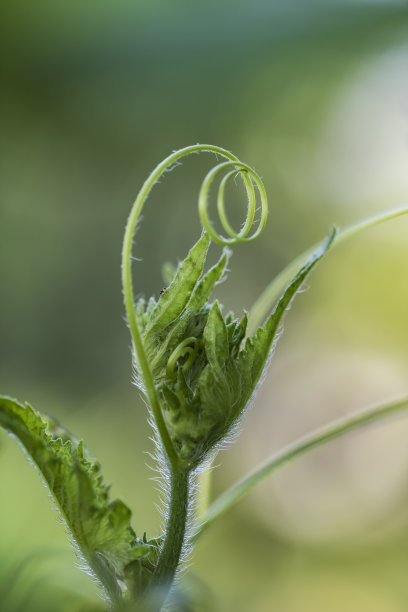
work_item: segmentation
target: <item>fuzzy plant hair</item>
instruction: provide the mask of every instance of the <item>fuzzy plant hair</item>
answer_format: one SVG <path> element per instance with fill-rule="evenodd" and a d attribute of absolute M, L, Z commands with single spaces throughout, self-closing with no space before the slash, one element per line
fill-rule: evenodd
<path fill-rule="evenodd" d="M 154 457 L 163 503 L 163 531 L 157 538 L 138 537 L 131 524 L 131 510 L 120 500 L 109 500 L 109 486 L 104 483 L 99 464 L 87 451 L 84 444 L 49 418 L 7 396 L 0 396 L 0 425 L 17 438 L 39 471 L 66 524 L 84 567 L 99 582 L 109 608 L 117 612 L 158 612 L 164 608 L 180 567 L 186 560 L 194 542 L 214 520 L 224 513 L 263 478 L 288 461 L 333 438 L 374 420 L 407 407 L 408 400 L 404 399 L 354 416 L 303 439 L 274 456 L 223 494 L 209 506 L 200 500 L 212 461 L 221 446 L 236 436 L 241 420 L 261 383 L 280 333 L 284 316 L 309 274 L 330 248 L 366 228 L 408 212 L 408 206 L 403 206 L 364 220 L 340 231 L 332 230 L 327 238 L 300 256 L 269 284 L 250 312 L 237 317 L 231 312 L 224 314 L 219 301 L 210 299 L 215 287 L 225 279 L 232 245 L 255 240 L 265 228 L 268 215 L 268 203 L 264 186 L 258 174 L 229 151 L 213 145 L 194 145 L 174 152 L 157 166 L 144 183 L 133 205 L 126 225 L 122 253 L 122 285 L 127 320 L 132 342 L 134 381 L 146 401 L 155 447 Z M 134 299 L 132 272 L 134 234 L 144 205 L 155 183 L 186 155 L 203 152 L 223 158 L 208 172 L 201 185 L 197 204 L 203 232 L 176 269 L 167 268 L 168 287 L 157 297 Z M 240 231 L 235 232 L 228 219 L 225 206 L 225 192 L 228 182 L 237 176 L 242 180 L 247 196 L 246 216 Z M 208 212 L 209 191 L 216 180 L 218 184 L 217 208 L 223 234 L 214 229 Z M 219 259 L 212 267 L 206 269 L 206 257 L 212 243 L 223 247 Z"/>
<path fill-rule="evenodd" d="M 145 182 L 130 214 L 123 247 L 122 276 L 127 317 L 133 344 L 135 382 L 146 397 L 154 426 L 158 460 L 165 480 L 164 489 L 167 502 L 166 528 L 154 577 L 162 584 L 170 584 L 190 542 L 188 524 L 196 474 L 236 428 L 253 396 L 264 371 L 279 331 L 282 319 L 293 298 L 316 263 L 326 252 L 335 237 L 334 231 L 300 268 L 280 297 L 272 313 L 251 338 L 247 336 L 248 317 L 246 313 L 239 319 L 229 312 L 224 318 L 219 301 L 210 302 L 210 296 L 215 287 L 225 276 L 230 253 L 229 246 L 254 240 L 264 230 L 268 212 L 266 192 L 258 174 L 226 150 L 208 145 L 197 145 L 173 153 L 158 166 Z M 160 297 L 134 301 L 131 270 L 133 236 L 141 210 L 153 186 L 162 175 L 184 156 L 199 151 L 213 152 L 227 160 L 216 165 L 205 177 L 199 194 L 198 205 L 203 233 L 178 267 L 168 288 Z M 225 207 L 225 189 L 228 182 L 238 174 L 242 178 L 247 194 L 247 214 L 242 229 L 237 234 L 227 219 Z M 217 202 L 218 212 L 225 236 L 215 231 L 209 219 L 208 196 L 211 185 L 222 171 L 224 176 L 219 183 Z M 205 272 L 206 255 L 212 241 L 224 247 L 217 263 Z M 257 198 L 260 205 L 260 215 L 256 223 Z"/>

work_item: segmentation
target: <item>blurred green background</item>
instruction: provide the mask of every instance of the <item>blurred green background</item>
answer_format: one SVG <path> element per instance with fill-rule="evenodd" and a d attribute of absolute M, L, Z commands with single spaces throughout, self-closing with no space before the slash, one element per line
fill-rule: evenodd
<path fill-rule="evenodd" d="M 326 234 L 332 222 L 340 226 L 408 199 L 408 13 L 407 2 L 258 0 L 251 1 L 92 1 L 2 0 L 0 26 L 2 74 L 0 161 L 0 390 L 56 417 L 84 440 L 101 462 L 113 496 L 121 496 L 134 510 L 134 529 L 155 536 L 159 530 L 158 496 L 146 453 L 152 450 L 144 405 L 131 383 L 130 351 L 120 287 L 120 254 L 122 234 L 130 206 L 146 174 L 172 150 L 198 142 L 210 142 L 231 150 L 263 176 L 271 204 L 270 222 L 257 243 L 235 247 L 229 280 L 217 290 L 221 302 L 238 313 L 249 308 L 265 285 L 293 257 Z M 333 444 L 275 475 L 208 532 L 196 548 L 186 587 L 195 599 L 192 610 L 278 612 L 408 612 L 408 419 L 403 416 Z M 311 429 L 351 410 L 407 392 L 408 219 L 400 218 L 344 245 L 329 256 L 312 278 L 312 289 L 298 299 L 289 316 L 267 378 L 236 445 L 218 457 L 213 486 L 215 494 L 276 449 Z M 78 612 L 98 609 L 101 603 L 92 582 L 73 565 L 74 557 L 38 477 L 13 440 L 0 432 L 0 609 L 4 612 L 31 611 Z M 213 161 L 205 155 L 189 159 L 153 190 L 136 241 L 135 287 L 143 295 L 158 294 L 163 285 L 161 264 L 182 258 L 200 232 L 195 202 L 201 180 Z M 239 225 L 243 193 L 237 188 L 236 221 Z"/>

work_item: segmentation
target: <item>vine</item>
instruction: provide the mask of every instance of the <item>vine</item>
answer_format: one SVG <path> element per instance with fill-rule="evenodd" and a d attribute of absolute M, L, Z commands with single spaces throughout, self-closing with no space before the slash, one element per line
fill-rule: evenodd
<path fill-rule="evenodd" d="M 49 418 L 6 396 L 0 397 L 0 424 L 18 439 L 39 470 L 58 506 L 84 563 L 100 583 L 110 607 L 118 612 L 134 610 L 158 612 L 163 608 L 187 546 L 263 479 L 290 461 L 335 438 L 408 407 L 407 398 L 349 416 L 303 438 L 268 459 L 209 505 L 209 465 L 220 445 L 233 431 L 253 398 L 278 337 L 284 315 L 312 270 L 331 248 L 374 225 L 408 213 L 407 204 L 370 217 L 339 231 L 333 230 L 328 237 L 296 258 L 268 286 L 247 315 L 237 318 L 231 312 L 224 316 L 218 301 L 210 302 L 210 294 L 224 276 L 230 255 L 229 246 L 255 240 L 264 230 L 268 215 L 268 203 L 264 186 L 258 174 L 229 151 L 213 145 L 194 145 L 174 152 L 158 165 L 145 181 L 131 209 L 125 231 L 122 252 L 122 281 L 124 302 L 132 343 L 136 383 L 146 396 L 156 437 L 158 459 L 168 495 L 166 523 L 163 535 L 156 539 L 138 538 L 130 523 L 131 511 L 122 501 L 109 499 L 109 487 L 103 482 L 99 464 L 89 456 L 83 444 Z M 157 180 L 184 156 L 202 152 L 214 154 L 227 160 L 216 164 L 206 175 L 199 190 L 198 210 L 203 232 L 175 272 L 171 271 L 169 285 L 157 298 L 135 300 L 132 281 L 133 237 L 143 207 Z M 242 181 L 248 198 L 245 219 L 239 232 L 234 230 L 228 219 L 225 202 L 227 184 L 238 175 Z M 200 515 L 191 529 L 191 500 L 195 493 L 194 481 L 201 470 L 204 474 L 199 501 Z M 216 201 L 221 231 L 215 229 L 209 217 L 209 193 L 216 179 L 220 179 Z M 217 263 L 205 272 L 206 257 L 211 241 L 222 246 L 223 251 Z"/>

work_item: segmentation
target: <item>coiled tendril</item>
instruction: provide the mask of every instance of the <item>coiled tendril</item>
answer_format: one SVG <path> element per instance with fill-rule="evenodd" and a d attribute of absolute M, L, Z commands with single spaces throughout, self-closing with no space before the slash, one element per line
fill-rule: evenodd
<path fill-rule="evenodd" d="M 223 245 L 235 244 L 239 242 L 248 242 L 253 240 L 260 235 L 264 228 L 266 223 L 268 212 L 268 206 L 266 193 L 262 182 L 258 174 L 247 165 L 239 161 L 228 161 L 217 165 L 207 174 L 202 184 L 199 195 L 198 204 L 200 219 L 203 227 L 211 237 L 214 242 Z M 247 213 L 245 222 L 241 229 L 238 233 L 234 231 L 228 220 L 225 209 L 225 189 L 228 182 L 231 178 L 238 174 L 242 177 L 245 185 L 248 199 L 247 204 Z M 208 212 L 208 194 L 211 186 L 218 173 L 229 168 L 233 168 L 221 180 L 218 191 L 217 203 L 218 215 L 225 233 L 230 237 L 224 237 L 215 231 L 209 219 Z M 260 195 L 261 207 L 261 215 L 256 229 L 250 237 L 248 235 L 254 223 L 256 211 L 256 197 L 255 186 L 257 187 Z"/>
<path fill-rule="evenodd" d="M 197 338 L 193 337 L 189 337 L 182 341 L 171 354 L 168 360 L 166 368 L 166 373 L 168 377 L 173 379 L 176 378 L 178 369 L 180 366 L 183 370 L 187 370 L 194 362 L 199 346 L 199 342 Z M 179 362 L 183 358 L 187 359 L 182 363 Z"/>
<path fill-rule="evenodd" d="M 122 254 L 122 282 L 125 306 L 129 327 L 142 376 L 159 432 L 171 464 L 176 465 L 178 460 L 166 427 L 161 410 L 151 370 L 145 352 L 142 339 L 136 319 L 131 268 L 133 237 L 142 208 L 151 190 L 162 174 L 168 170 L 183 157 L 193 153 L 208 152 L 220 155 L 228 160 L 215 166 L 206 176 L 200 189 L 198 205 L 201 224 L 213 241 L 221 245 L 229 245 L 254 240 L 264 229 L 268 213 L 267 196 L 262 182 L 258 174 L 234 155 L 223 148 L 211 145 L 193 145 L 174 152 L 159 164 L 145 181 L 132 207 L 125 230 Z M 225 209 L 225 189 L 229 180 L 238 173 L 242 179 L 247 193 L 247 210 L 246 219 L 240 231 L 235 233 L 228 220 Z M 167 368 L 169 375 L 174 378 L 180 358 L 187 355 L 187 360 L 180 367 L 190 367 L 194 360 L 198 347 L 194 339 L 186 339 L 171 355 Z M 215 178 L 223 170 L 229 170 L 219 183 L 217 203 L 219 217 L 226 236 L 223 236 L 214 229 L 209 219 L 208 210 L 208 198 L 209 190 Z M 255 221 L 257 196 L 256 189 L 259 193 L 261 207 L 259 223 L 253 233 L 249 235 Z"/>

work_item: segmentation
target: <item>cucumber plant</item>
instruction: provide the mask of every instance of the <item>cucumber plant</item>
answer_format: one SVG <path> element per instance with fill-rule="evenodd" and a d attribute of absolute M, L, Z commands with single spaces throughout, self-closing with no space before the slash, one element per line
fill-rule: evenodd
<path fill-rule="evenodd" d="M 0 424 L 18 440 L 37 469 L 60 510 L 82 563 L 101 586 L 108 608 L 117 611 L 159 612 L 164 607 L 178 572 L 195 541 L 213 521 L 223 514 L 262 479 L 287 462 L 319 445 L 367 423 L 408 407 L 408 398 L 358 413 L 303 438 L 269 459 L 210 504 L 203 505 L 199 517 L 194 512 L 194 502 L 202 476 L 207 471 L 221 444 L 230 437 L 253 399 L 279 335 L 284 315 L 306 278 L 328 251 L 359 231 L 408 212 L 408 206 L 401 206 L 364 220 L 340 231 L 333 229 L 323 241 L 300 256 L 279 274 L 265 290 L 250 312 L 238 318 L 231 312 L 224 315 L 218 301 L 209 301 L 215 286 L 224 278 L 232 244 L 253 241 L 264 230 L 268 214 L 267 196 L 261 178 L 254 170 L 225 149 L 210 145 L 194 145 L 174 152 L 157 166 L 144 183 L 132 207 L 125 231 L 122 254 L 122 280 L 125 309 L 132 342 L 135 383 L 146 399 L 154 435 L 157 461 L 167 496 L 164 533 L 153 538 L 137 535 L 132 526 L 130 509 L 120 500 L 109 501 L 109 486 L 104 483 L 99 464 L 88 452 L 83 442 L 29 405 L 6 396 L 0 396 Z M 199 193 L 198 208 L 203 232 L 174 273 L 168 288 L 157 298 L 135 300 L 132 280 L 133 238 L 141 211 L 151 190 L 160 177 L 183 157 L 195 152 L 209 152 L 223 158 L 205 177 Z M 225 208 L 225 191 L 228 181 L 238 175 L 242 179 L 247 195 L 246 218 L 240 231 L 236 232 L 229 223 Z M 209 218 L 208 205 L 210 188 L 221 173 L 216 206 L 225 236 L 216 231 Z M 212 242 L 223 247 L 218 263 L 205 271 L 206 255 Z"/>

